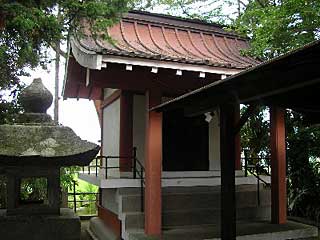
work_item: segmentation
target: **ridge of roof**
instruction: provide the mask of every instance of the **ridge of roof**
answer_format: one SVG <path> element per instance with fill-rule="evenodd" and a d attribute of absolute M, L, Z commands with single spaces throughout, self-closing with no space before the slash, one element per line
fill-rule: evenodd
<path fill-rule="evenodd" d="M 186 17 L 171 15 L 167 14 L 150 12 L 146 11 L 138 10 L 131 10 L 127 13 L 132 14 L 137 14 L 144 15 L 152 17 L 158 17 L 175 20 L 186 22 L 196 23 L 199 24 L 208 25 L 218 27 L 220 28 L 227 27 L 227 25 L 219 24 L 220 23 L 209 22 L 204 20 L 198 19 L 191 19 Z"/>

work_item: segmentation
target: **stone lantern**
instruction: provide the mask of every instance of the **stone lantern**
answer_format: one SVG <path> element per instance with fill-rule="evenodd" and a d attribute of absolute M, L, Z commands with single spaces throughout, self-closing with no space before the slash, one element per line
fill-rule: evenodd
<path fill-rule="evenodd" d="M 88 165 L 97 154 L 100 148 L 98 145 L 80 139 L 70 128 L 55 124 L 46 112 L 52 102 L 52 95 L 43 85 L 41 79 L 34 79 L 33 83 L 22 91 L 20 97 L 22 106 L 26 112 L 17 116 L 14 124 L 0 125 L 0 173 L 3 173 L 7 179 L 7 209 L 0 212 L 0 239 L 79 239 L 80 235 L 80 223 L 79 218 L 75 216 L 71 209 L 60 209 L 60 168 L 63 166 L 83 166 Z M 41 182 L 45 189 L 43 199 L 32 199 L 32 197 L 22 198 L 21 193 L 21 189 L 22 183 L 31 179 Z"/>

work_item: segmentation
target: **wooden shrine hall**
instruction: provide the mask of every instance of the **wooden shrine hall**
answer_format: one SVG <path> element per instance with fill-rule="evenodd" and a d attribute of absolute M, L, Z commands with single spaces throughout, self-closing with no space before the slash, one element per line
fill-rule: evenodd
<path fill-rule="evenodd" d="M 199 224 L 213 216 L 211 223 L 221 222 L 223 239 L 235 239 L 235 181 L 238 186 L 248 184 L 249 179 L 240 169 L 240 146 L 239 129 L 254 112 L 257 105 L 271 106 L 272 126 L 272 156 L 273 160 L 272 193 L 272 222 L 280 224 L 286 222 L 284 107 L 305 113 L 311 121 L 317 121 L 319 107 L 316 100 L 319 78 L 317 68 L 319 64 L 320 44 L 316 43 L 272 61 L 260 64 L 257 60 L 247 56 L 242 56 L 241 52 L 249 47 L 248 40 L 225 30 L 219 25 L 158 14 L 133 11 L 124 15 L 118 24 L 106 30 L 113 42 L 95 39 L 87 32 L 85 36 L 72 36 L 71 47 L 63 93 L 64 98 L 84 98 L 93 100 L 100 119 L 101 133 L 101 154 L 105 156 L 118 156 L 118 158 L 100 161 L 102 171 L 93 176 L 83 173 L 83 179 L 99 186 L 101 201 L 98 209 L 99 219 L 91 227 L 104 226 L 103 232 L 109 227 L 118 239 L 130 240 L 133 230 L 138 230 L 149 236 L 163 236 L 167 226 L 177 226 L 176 219 L 187 228 L 195 222 L 195 215 L 189 208 L 199 208 L 197 192 L 193 192 L 194 206 L 186 205 L 184 210 L 175 211 L 182 205 L 180 196 L 175 195 L 175 209 L 169 207 L 173 201 L 163 201 L 164 192 L 171 188 L 184 188 L 184 194 L 189 196 L 192 189 L 197 187 L 214 188 L 215 194 L 205 192 L 205 209 L 197 209 Z M 139 206 L 142 199 L 143 212 L 139 207 L 128 213 L 123 211 L 122 199 L 129 196 L 120 195 L 126 187 L 142 190 L 144 198 L 135 198 L 136 202 L 128 201 L 128 207 Z M 142 184 L 135 179 L 128 179 L 134 167 L 131 160 L 119 156 L 130 156 L 133 149 L 137 149 L 137 157 L 141 162 Z M 220 199 L 216 194 L 221 184 L 221 203 L 222 212 L 220 221 L 220 208 L 207 211 L 212 205 L 207 199 Z M 268 206 L 254 207 L 251 215 L 244 211 L 247 220 L 260 215 L 255 213 L 261 210 L 270 215 L 270 199 L 268 199 Z M 249 110 L 239 119 L 239 104 L 251 104 Z M 205 121 L 204 114 L 213 113 L 214 121 Z M 256 179 L 249 183 L 255 188 Z M 186 219 L 189 225 L 184 225 Z M 254 202 L 256 195 L 252 195 Z M 182 186 L 181 182 L 188 184 Z"/>
<path fill-rule="evenodd" d="M 261 64 L 238 74 L 213 83 L 151 109 L 155 116 L 155 122 L 160 121 L 162 112 L 171 111 L 175 109 L 183 109 L 185 113 L 195 115 L 209 112 L 218 107 L 220 108 L 221 154 L 221 237 L 226 240 L 236 239 L 235 202 L 235 177 L 234 173 L 236 156 L 235 151 L 235 136 L 248 119 L 255 111 L 255 107 L 259 105 L 269 106 L 270 110 L 271 130 L 270 142 L 271 152 L 271 200 L 271 221 L 275 224 L 285 224 L 287 220 L 286 175 L 286 153 L 285 130 L 285 108 L 305 114 L 305 119 L 313 123 L 320 123 L 320 103 L 318 99 L 320 88 L 320 41 L 317 41 L 287 54 Z M 251 105 L 248 109 L 235 124 L 234 109 L 239 103 Z M 155 129 L 150 135 L 156 141 L 160 142 L 161 135 L 159 130 Z M 153 215 L 150 209 L 149 215 L 151 219 Z"/>

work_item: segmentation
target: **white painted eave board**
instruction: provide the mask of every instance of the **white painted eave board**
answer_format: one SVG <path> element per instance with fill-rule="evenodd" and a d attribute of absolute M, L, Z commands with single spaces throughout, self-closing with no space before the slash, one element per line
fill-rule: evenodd
<path fill-rule="evenodd" d="M 149 59 L 135 58 L 126 57 L 110 55 L 103 55 L 102 58 L 102 62 L 109 63 L 114 63 L 130 65 L 137 66 L 141 66 L 153 68 L 161 68 L 178 70 L 185 71 L 190 71 L 208 73 L 222 74 L 227 75 L 231 75 L 236 74 L 242 71 L 241 69 L 237 69 L 218 67 L 203 65 L 191 64 L 174 62 Z"/>

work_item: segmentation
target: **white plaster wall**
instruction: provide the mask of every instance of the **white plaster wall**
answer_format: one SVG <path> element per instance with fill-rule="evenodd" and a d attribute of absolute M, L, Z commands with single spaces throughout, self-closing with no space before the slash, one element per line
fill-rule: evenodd
<path fill-rule="evenodd" d="M 102 197 L 102 203 L 101 203 L 103 207 L 107 209 L 116 214 L 118 214 L 118 204 L 116 201 L 117 194 L 117 190 L 116 188 L 112 189 L 106 189 L 102 188 L 102 194 L 101 199 Z"/>
<path fill-rule="evenodd" d="M 144 95 L 134 95 L 133 102 L 133 146 L 138 148 L 137 149 L 137 156 L 139 161 L 143 164 L 144 164 L 145 151 L 145 133 L 146 113 L 146 99 Z"/>
<path fill-rule="evenodd" d="M 103 131 L 102 154 L 105 156 L 110 155 L 115 156 L 119 156 L 119 147 L 120 125 L 120 99 L 118 99 L 103 109 Z M 120 177 L 119 169 L 108 169 L 108 177 Z M 108 167 L 119 167 L 119 159 L 108 159 Z M 102 174 L 104 175 L 104 170 Z"/>
<path fill-rule="evenodd" d="M 209 170 L 220 170 L 220 134 L 219 115 L 219 110 L 217 110 L 213 112 L 213 117 L 209 124 Z"/>
<path fill-rule="evenodd" d="M 119 89 L 106 88 L 105 87 L 103 91 L 104 93 L 104 99 L 105 99 L 114 93 L 114 92 L 118 90 Z"/>

